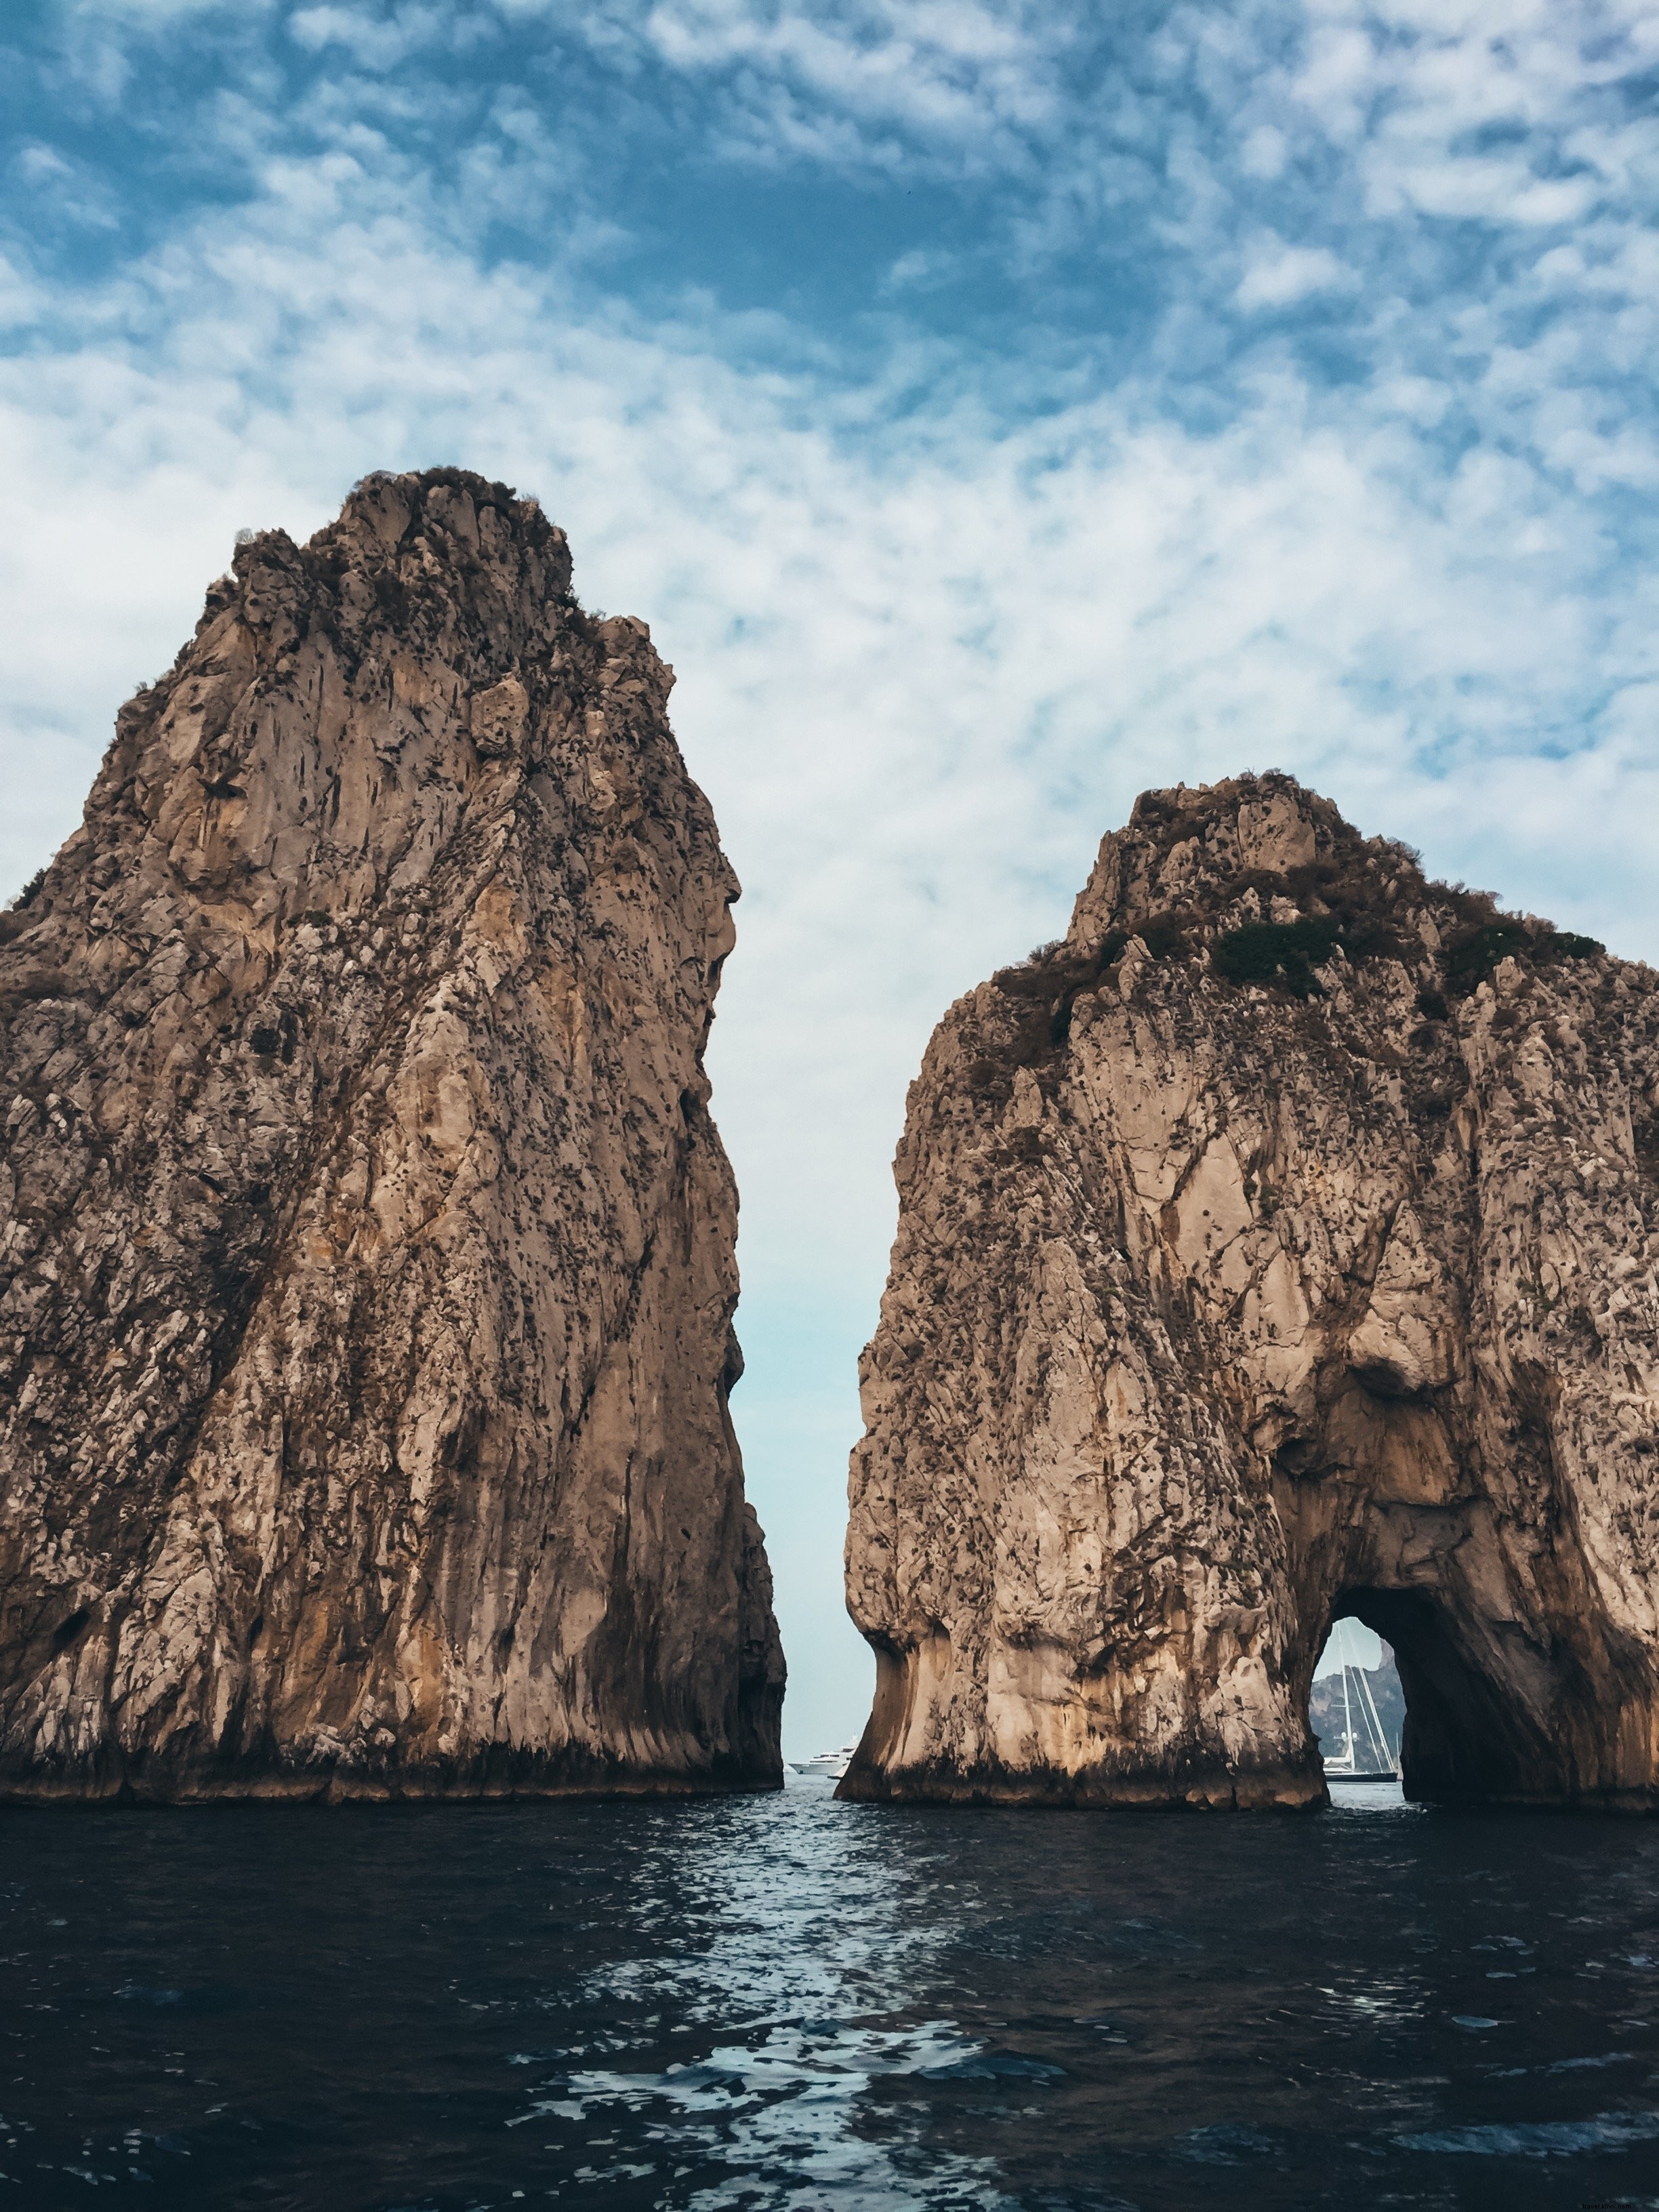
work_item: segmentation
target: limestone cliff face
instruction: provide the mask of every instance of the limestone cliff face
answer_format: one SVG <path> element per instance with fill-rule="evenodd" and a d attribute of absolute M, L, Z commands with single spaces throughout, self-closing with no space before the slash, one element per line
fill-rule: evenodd
<path fill-rule="evenodd" d="M 0 983 L 0 1791 L 13 1797 L 448 1795 L 775 1785 L 782 1669 L 765 1561 L 726 1405 L 736 1374 L 735 1187 L 708 1108 L 702 1054 L 738 888 L 665 716 L 670 677 L 640 623 L 581 615 L 562 533 L 504 488 L 453 471 L 369 480 L 307 546 L 272 532 L 243 546 L 172 672 L 126 706 L 80 828 L 4 930 Z"/>
<path fill-rule="evenodd" d="M 902 1217 L 880 1324 L 863 1370 L 866 1435 L 852 1462 L 848 1605 L 878 1656 L 878 1700 L 844 1794 L 1093 1802 L 1301 1803 L 1324 1796 L 1306 1715 L 1312 1666 L 1334 1616 L 1353 1611 L 1394 1644 L 1407 1699 L 1406 1786 L 1419 1796 L 1653 1807 L 1659 1790 L 1659 977 L 1469 894 L 1426 883 L 1407 848 L 1359 838 L 1326 802 L 1275 776 L 1144 796 L 1127 830 L 1107 837 L 1066 938 L 958 1001 L 929 1044 L 896 1162 Z"/>

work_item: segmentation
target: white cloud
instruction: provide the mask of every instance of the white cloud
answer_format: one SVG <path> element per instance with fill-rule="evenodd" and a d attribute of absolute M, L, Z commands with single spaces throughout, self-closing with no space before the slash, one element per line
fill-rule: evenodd
<path fill-rule="evenodd" d="M 0 254 L 0 328 L 17 329 L 38 319 L 46 304 L 46 295 L 42 287 L 19 270 L 5 256 Z"/>
<path fill-rule="evenodd" d="M 27 144 L 15 155 L 15 167 L 25 182 L 33 185 L 51 184 L 72 174 L 70 165 L 51 147 L 40 144 Z"/>
<path fill-rule="evenodd" d="M 718 83 L 721 131 L 730 151 L 750 158 L 810 158 L 832 167 L 890 166 L 908 151 L 927 148 L 975 173 L 1026 161 L 1030 137 L 1047 136 L 1066 109 L 1061 62 L 1083 37 L 1082 27 L 1030 0 L 779 0 L 765 6 L 742 0 L 603 0 L 584 19 L 584 33 L 609 53 L 632 49 L 689 76 Z"/>
<path fill-rule="evenodd" d="M 1244 274 L 1233 295 L 1237 304 L 1246 312 L 1290 307 L 1318 292 L 1345 289 L 1354 283 L 1354 274 L 1333 252 L 1322 247 L 1296 247 L 1271 234 L 1253 245 Z"/>
<path fill-rule="evenodd" d="M 1289 144 L 1284 131 L 1271 125 L 1262 125 L 1249 131 L 1241 149 L 1241 167 L 1248 176 L 1266 179 L 1275 179 L 1284 173 L 1289 156 Z"/>
<path fill-rule="evenodd" d="M 1564 7 L 1525 0 L 1484 0 L 1462 7 L 1411 4 L 1411 0 L 1318 0 L 1309 14 L 1316 26 L 1285 90 L 1331 137 L 1352 149 L 1370 212 L 1382 216 L 1413 208 L 1443 218 L 1551 226 L 1579 221 L 1606 193 L 1632 183 L 1616 112 L 1599 112 L 1598 96 L 1624 78 L 1638 77 L 1659 47 L 1652 11 L 1636 0 L 1601 0 Z M 1650 141 L 1629 154 L 1650 159 Z"/>
<path fill-rule="evenodd" d="M 959 267 L 958 256 L 921 249 L 914 249 L 896 258 L 881 280 L 883 293 L 894 294 L 926 288 L 951 276 Z"/>
<path fill-rule="evenodd" d="M 332 45 L 344 48 L 361 66 L 379 71 L 392 69 L 416 53 L 447 42 L 453 19 L 446 9 L 434 6 L 406 6 L 386 15 L 343 4 L 321 4 L 295 9 L 288 19 L 288 34 L 308 52 L 316 53 Z"/>

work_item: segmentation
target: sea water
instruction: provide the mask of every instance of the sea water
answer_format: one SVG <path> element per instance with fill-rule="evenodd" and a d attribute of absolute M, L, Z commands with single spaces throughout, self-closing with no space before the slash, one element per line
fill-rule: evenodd
<path fill-rule="evenodd" d="M 1449 1814 L 1404 1805 L 1394 1789 L 1351 1784 L 1320 1814 L 1142 1814 L 840 1806 L 824 1783 L 793 1780 L 785 1795 L 734 1800 L 424 1808 L 248 1808 L 0 1814 L 0 2209 L 118 2204 L 254 2212 L 434 2212 L 553 2203 L 620 2212 L 977 2207 L 1069 2212 L 1199 2208 L 1659 2206 L 1659 1826 L 1607 1816 Z"/>

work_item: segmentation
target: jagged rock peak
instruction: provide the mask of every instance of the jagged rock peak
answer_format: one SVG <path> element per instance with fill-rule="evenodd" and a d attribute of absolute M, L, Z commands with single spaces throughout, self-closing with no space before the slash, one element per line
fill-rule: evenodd
<path fill-rule="evenodd" d="M 866 1434 L 853 1455 L 848 1601 L 878 1656 L 878 1698 L 845 1794 L 1096 1803 L 1310 1804 L 1326 1794 L 1306 1712 L 1312 1668 L 1334 1618 L 1354 1612 L 1393 1644 L 1407 1695 L 1406 1785 L 1422 1797 L 1653 1807 L 1659 1781 L 1659 978 L 1587 939 L 1425 877 L 1409 848 L 1356 833 L 1329 803 L 1277 774 L 1144 795 L 1126 829 L 1106 837 L 1067 935 L 960 1000 L 929 1042 L 896 1164 L 901 1215 L 880 1323 L 862 1368 Z"/>
<path fill-rule="evenodd" d="M 726 1405 L 736 1376 L 736 1191 L 708 1108 L 702 1057 L 738 887 L 666 722 L 667 671 L 640 622 L 587 618 L 571 598 L 568 548 L 535 503 L 460 470 L 369 477 L 304 547 L 272 531 L 246 541 L 171 672 L 128 703 L 78 829 L 0 933 L 0 1794 L 17 1797 L 422 1795 L 775 1786 L 782 1673 L 766 1564 Z"/>

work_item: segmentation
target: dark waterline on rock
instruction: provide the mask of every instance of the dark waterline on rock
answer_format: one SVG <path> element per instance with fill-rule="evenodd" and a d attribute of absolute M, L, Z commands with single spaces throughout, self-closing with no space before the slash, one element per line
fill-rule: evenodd
<path fill-rule="evenodd" d="M 1179 1817 L 836 1805 L 823 1783 L 802 1782 L 779 1798 L 413 1809 L 237 1807 L 189 1813 L 0 1815 L 0 2208 L 123 2203 L 222 2212 L 458 2212 L 552 2199 L 631 2212 L 1019 2206 L 1033 2212 L 1186 2212 L 1186 2208 L 1659 2206 L 1659 1829 L 1613 1817 L 1447 1815 L 1403 1805 L 1390 1788 L 1352 1784 L 1328 1814 Z"/>

